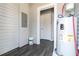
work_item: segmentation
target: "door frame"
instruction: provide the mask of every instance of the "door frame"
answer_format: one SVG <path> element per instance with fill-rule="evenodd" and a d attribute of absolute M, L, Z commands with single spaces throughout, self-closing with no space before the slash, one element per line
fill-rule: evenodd
<path fill-rule="evenodd" d="M 56 4 L 48 4 L 37 8 L 37 44 L 40 44 L 40 11 L 52 8 L 54 8 L 54 39 L 56 42 L 56 18 L 55 20 L 56 16 Z"/>

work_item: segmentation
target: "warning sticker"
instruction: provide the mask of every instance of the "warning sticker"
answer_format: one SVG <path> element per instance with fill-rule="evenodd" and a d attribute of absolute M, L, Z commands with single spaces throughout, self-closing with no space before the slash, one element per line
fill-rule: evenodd
<path fill-rule="evenodd" d="M 72 34 L 68 34 L 67 36 L 66 34 L 65 40 L 69 42 L 73 41 L 74 37 L 74 35 Z"/>

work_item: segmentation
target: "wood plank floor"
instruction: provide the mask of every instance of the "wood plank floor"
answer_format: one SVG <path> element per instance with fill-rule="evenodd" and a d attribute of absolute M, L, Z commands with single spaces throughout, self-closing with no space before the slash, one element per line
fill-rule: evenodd
<path fill-rule="evenodd" d="M 2 55 L 3 56 L 52 56 L 54 44 L 54 42 L 52 41 L 41 39 L 41 41 L 40 45 L 35 45 L 37 44 L 31 45 L 26 45 L 20 48 L 17 48 Z"/>

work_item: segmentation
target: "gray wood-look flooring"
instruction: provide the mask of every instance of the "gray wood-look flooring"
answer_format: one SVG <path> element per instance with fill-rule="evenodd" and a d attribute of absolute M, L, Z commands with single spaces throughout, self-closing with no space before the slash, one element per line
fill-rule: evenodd
<path fill-rule="evenodd" d="M 41 39 L 40 43 L 41 41 L 40 45 L 32 44 L 34 45 L 28 45 L 28 44 L 20 48 L 17 48 L 2 55 L 0 56 L 52 56 L 54 44 L 54 42 L 52 41 Z"/>

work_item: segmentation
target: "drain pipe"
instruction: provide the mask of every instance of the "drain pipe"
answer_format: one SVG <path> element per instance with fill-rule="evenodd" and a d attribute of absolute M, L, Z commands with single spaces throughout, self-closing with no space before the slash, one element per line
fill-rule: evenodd
<path fill-rule="evenodd" d="M 76 44 L 77 44 L 76 40 L 76 36 L 75 27 L 75 20 L 73 15 L 73 26 L 74 38 L 74 44 L 76 51 L 76 56 L 78 56 L 78 49 Z"/>

